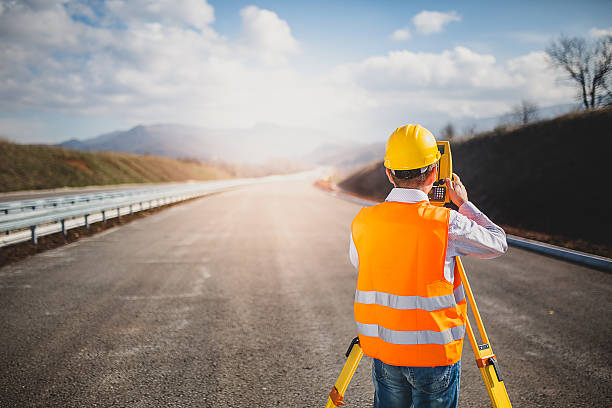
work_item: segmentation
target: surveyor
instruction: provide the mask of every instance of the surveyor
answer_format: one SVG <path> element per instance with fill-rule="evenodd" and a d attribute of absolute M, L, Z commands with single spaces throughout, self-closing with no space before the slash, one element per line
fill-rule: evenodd
<path fill-rule="evenodd" d="M 455 256 L 469 255 L 481 258 L 495 258 L 507 250 L 506 233 L 469 201 L 466 189 L 456 174 L 445 182 L 451 201 L 458 207 L 458 211 L 429 204 L 428 194 L 437 178 L 437 165 L 440 155 L 434 135 L 422 126 L 409 124 L 396 129 L 387 142 L 384 163 L 388 179 L 394 186 L 384 202 L 361 210 L 353 220 L 351 229 L 350 260 L 358 269 L 354 309 L 360 343 L 364 354 L 373 358 L 372 376 L 375 390 L 374 403 L 375 408 L 398 407 L 456 407 L 458 403 L 462 352 L 467 310 L 463 287 L 455 265 Z"/>

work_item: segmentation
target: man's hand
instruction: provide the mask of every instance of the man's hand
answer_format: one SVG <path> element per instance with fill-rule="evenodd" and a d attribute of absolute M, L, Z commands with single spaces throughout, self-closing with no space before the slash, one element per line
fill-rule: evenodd
<path fill-rule="evenodd" d="M 461 182 L 459 176 L 455 173 L 453 173 L 453 177 L 454 181 L 452 181 L 448 178 L 445 179 L 445 184 L 447 187 L 449 196 L 452 202 L 459 207 L 464 203 L 468 201 L 468 195 L 465 186 Z"/>

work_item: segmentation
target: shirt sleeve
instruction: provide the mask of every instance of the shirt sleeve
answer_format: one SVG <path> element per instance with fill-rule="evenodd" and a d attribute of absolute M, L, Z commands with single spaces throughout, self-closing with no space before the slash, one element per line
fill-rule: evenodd
<path fill-rule="evenodd" d="M 349 256 L 350 260 L 354 267 L 358 269 L 359 265 L 359 259 L 357 250 L 355 244 L 353 240 L 352 233 L 350 235 L 350 241 Z"/>
<path fill-rule="evenodd" d="M 449 245 L 447 249 L 447 257 L 467 255 L 485 259 L 494 258 L 501 255 L 506 252 L 507 248 L 506 235 L 503 229 L 495 224 L 471 202 L 466 202 L 459 208 L 459 212 L 451 211 L 449 222 L 449 235 L 448 237 Z"/>

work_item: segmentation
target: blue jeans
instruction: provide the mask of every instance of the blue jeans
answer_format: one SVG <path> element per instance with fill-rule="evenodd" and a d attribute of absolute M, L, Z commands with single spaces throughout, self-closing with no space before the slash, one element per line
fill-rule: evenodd
<path fill-rule="evenodd" d="M 375 389 L 374 408 L 417 408 L 421 407 L 434 408 L 456 408 L 458 403 L 460 383 L 461 361 L 449 366 L 427 367 L 409 367 L 388 365 L 377 359 L 373 359 L 372 375 Z"/>

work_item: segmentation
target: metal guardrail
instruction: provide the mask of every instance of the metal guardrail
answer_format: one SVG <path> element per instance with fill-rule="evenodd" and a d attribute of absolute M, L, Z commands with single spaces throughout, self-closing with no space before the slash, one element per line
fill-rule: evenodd
<path fill-rule="evenodd" d="M 612 259 L 569 249 L 560 247 L 537 241 L 511 235 L 507 235 L 507 240 L 508 244 L 518 247 L 548 255 L 557 258 L 584 265 L 609 272 L 612 272 Z"/>
<path fill-rule="evenodd" d="M 100 193 L 56 196 L 42 199 L 0 203 L 0 234 L 0 247 L 30 240 L 37 244 L 38 237 L 58 232 L 66 234 L 68 229 L 80 226 L 88 226 L 92 223 L 152 208 L 159 206 L 221 191 L 248 184 L 267 182 L 266 178 L 261 179 L 237 179 L 196 183 L 187 183 L 171 185 L 119 190 Z"/>
<path fill-rule="evenodd" d="M 139 187 L 130 189 L 114 190 L 103 192 L 87 193 L 72 195 L 62 195 L 45 198 L 24 200 L 20 201 L 0 202 L 0 216 L 15 212 L 32 211 L 48 208 L 54 208 L 70 206 L 80 203 L 91 203 L 95 201 L 101 201 L 106 199 L 150 194 L 154 192 L 166 192 L 176 188 L 182 189 L 186 183 L 178 183 L 161 186 L 153 186 L 146 188 Z M 218 181 L 211 181 L 209 185 L 220 182 Z"/>

